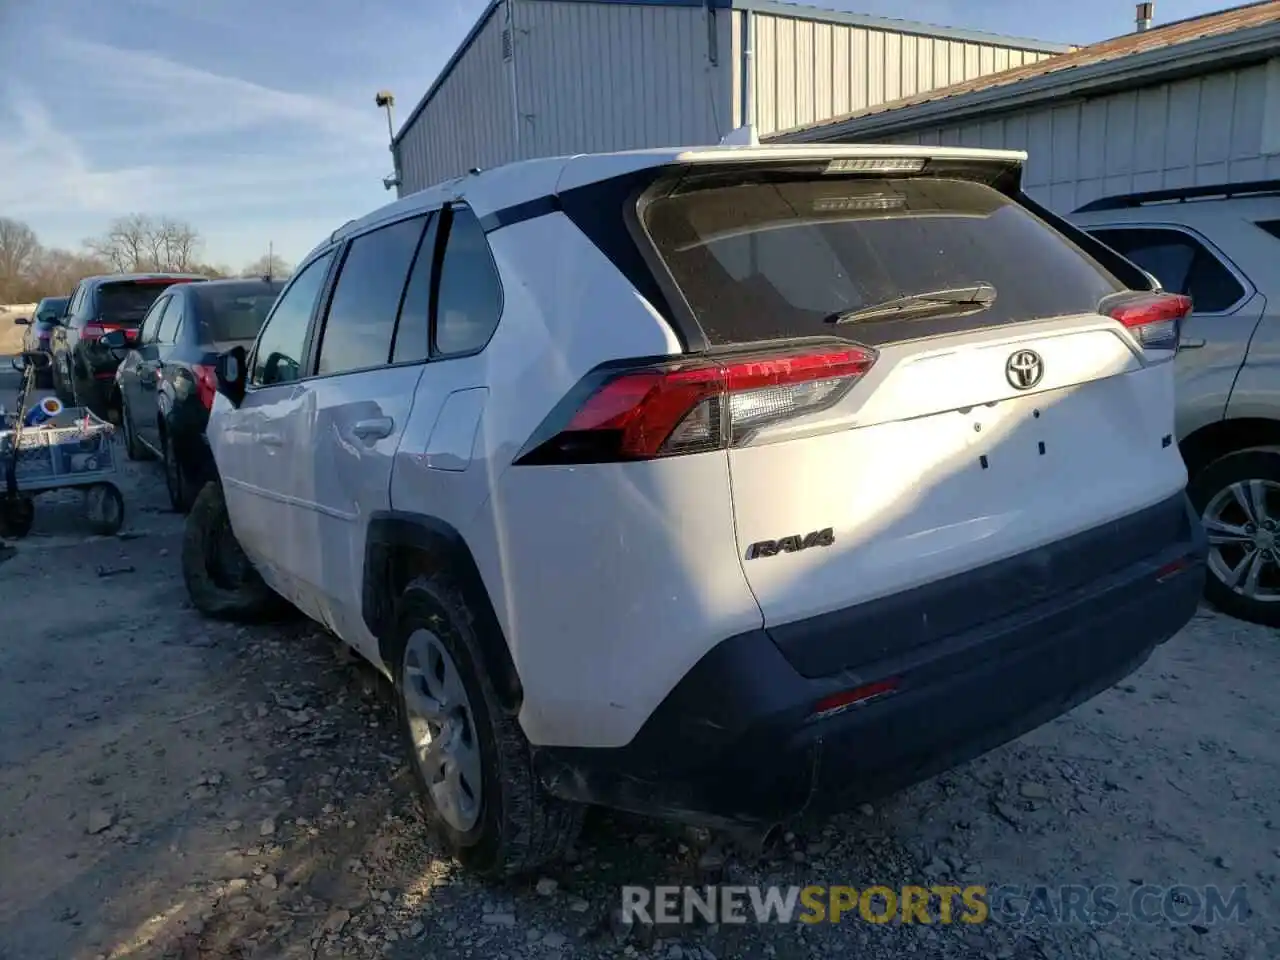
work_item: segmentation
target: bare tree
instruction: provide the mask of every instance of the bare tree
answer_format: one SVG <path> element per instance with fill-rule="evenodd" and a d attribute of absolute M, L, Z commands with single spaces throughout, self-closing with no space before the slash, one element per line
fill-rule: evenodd
<path fill-rule="evenodd" d="M 26 281 L 33 262 L 40 253 L 40 246 L 37 236 L 30 226 L 20 221 L 0 217 L 0 302 L 12 301 L 18 297 L 20 289 Z"/>
<path fill-rule="evenodd" d="M 247 265 L 240 274 L 246 277 L 269 276 L 275 279 L 286 279 L 293 273 L 293 267 L 278 255 L 272 254 L 264 254 L 256 260 Z"/>
<path fill-rule="evenodd" d="M 155 218 L 142 214 L 132 214 L 113 221 L 104 235 L 84 241 L 85 247 L 95 255 L 108 262 L 119 272 L 161 271 L 170 272 L 189 272 L 197 262 L 203 243 L 198 231 L 188 223 L 170 218 Z"/>

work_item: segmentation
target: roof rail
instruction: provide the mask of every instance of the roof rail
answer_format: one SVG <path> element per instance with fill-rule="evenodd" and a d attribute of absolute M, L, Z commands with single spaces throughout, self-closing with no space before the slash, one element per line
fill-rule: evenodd
<path fill-rule="evenodd" d="M 1099 198 L 1076 209 L 1075 213 L 1081 213 L 1138 207 L 1150 203 L 1175 202 L 1212 198 L 1226 199 L 1235 197 L 1280 194 L 1280 179 L 1270 180 L 1173 188 Z"/>

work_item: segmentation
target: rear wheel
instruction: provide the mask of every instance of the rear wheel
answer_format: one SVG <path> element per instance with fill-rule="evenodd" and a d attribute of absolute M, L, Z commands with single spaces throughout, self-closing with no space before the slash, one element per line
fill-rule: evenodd
<path fill-rule="evenodd" d="M 562 856 L 580 831 L 584 807 L 546 795 L 534 773 L 531 749 L 516 718 L 503 710 L 482 664 L 473 618 L 463 598 L 444 578 L 421 578 L 410 584 L 401 597 L 397 612 L 395 676 L 400 705 L 401 730 L 429 815 L 448 848 L 466 868 L 501 877 L 525 873 Z"/>
<path fill-rule="evenodd" d="M 287 603 L 267 586 L 245 555 L 232 531 L 221 485 L 210 481 L 196 496 L 185 526 L 182 553 L 183 577 L 193 604 L 202 614 L 214 619 L 244 622 L 258 622 L 286 615 L 290 609 Z"/>
<path fill-rule="evenodd" d="M 1262 447 L 1231 453 L 1209 464 L 1190 481 L 1188 495 L 1203 521 L 1209 541 L 1208 571 L 1205 594 L 1211 605 L 1238 619 L 1270 626 L 1280 626 L 1280 447 Z"/>

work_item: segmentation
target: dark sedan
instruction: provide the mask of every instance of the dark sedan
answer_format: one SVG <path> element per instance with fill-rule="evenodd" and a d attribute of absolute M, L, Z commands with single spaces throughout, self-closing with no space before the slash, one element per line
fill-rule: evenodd
<path fill-rule="evenodd" d="M 28 322 L 28 328 L 24 335 L 23 346 L 24 353 L 49 355 L 52 329 L 58 325 L 66 310 L 70 297 L 47 297 L 40 300 Z M 49 365 L 36 370 L 36 385 L 43 388 L 52 386 L 52 373 Z"/>
<path fill-rule="evenodd" d="M 173 508 L 185 513 L 202 484 L 213 475 L 212 460 L 204 434 L 216 389 L 214 363 L 218 354 L 239 344 L 249 349 L 285 282 L 254 278 L 173 285 L 164 291 L 144 317 L 135 341 L 127 341 L 123 331 L 106 335 L 102 343 L 118 353 L 129 348 L 115 375 L 122 404 L 122 422 L 127 452 L 134 460 L 153 456 L 162 458 Z"/>
<path fill-rule="evenodd" d="M 119 415 L 119 398 L 114 389 L 115 373 L 119 360 L 115 352 L 105 347 L 101 341 L 105 334 L 118 329 L 131 342 L 144 315 L 163 291 L 173 284 L 201 281 L 206 278 L 193 274 L 158 273 L 154 274 L 118 274 L 83 278 L 72 295 L 62 322 L 52 330 L 51 345 L 54 385 L 63 402 L 89 407 L 97 414 L 117 422 Z"/>

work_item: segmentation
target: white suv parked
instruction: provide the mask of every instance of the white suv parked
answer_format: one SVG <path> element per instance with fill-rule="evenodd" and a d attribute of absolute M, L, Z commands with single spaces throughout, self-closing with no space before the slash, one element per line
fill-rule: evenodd
<path fill-rule="evenodd" d="M 1280 376 L 1280 180 L 1176 188 L 1100 198 L 1070 215 L 1072 221 L 1154 276 L 1164 290 L 1190 296 L 1194 306 L 1183 327 L 1176 367 L 1176 436 L 1190 476 L 1188 494 L 1207 531 L 1210 543 L 1206 597 L 1225 613 L 1280 628 Z"/>
<path fill-rule="evenodd" d="M 446 182 L 342 227 L 304 261 L 250 350 L 224 353 L 208 435 L 221 479 L 203 490 L 190 518 L 183 566 L 195 605 L 212 616 L 261 617 L 277 594 L 337 634 L 395 681 L 405 738 L 434 817 L 459 859 L 480 870 L 515 873 L 554 857 L 571 841 L 586 803 L 712 826 L 766 831 L 796 814 L 871 797 L 970 758 L 1068 709 L 1127 674 L 1192 617 L 1203 584 L 1204 536 L 1184 497 L 1185 470 L 1173 437 L 1173 359 L 1187 298 L 1152 291 L 1151 278 L 1020 193 L 1022 154 L 950 148 L 822 145 L 664 150 L 530 161 Z"/>

